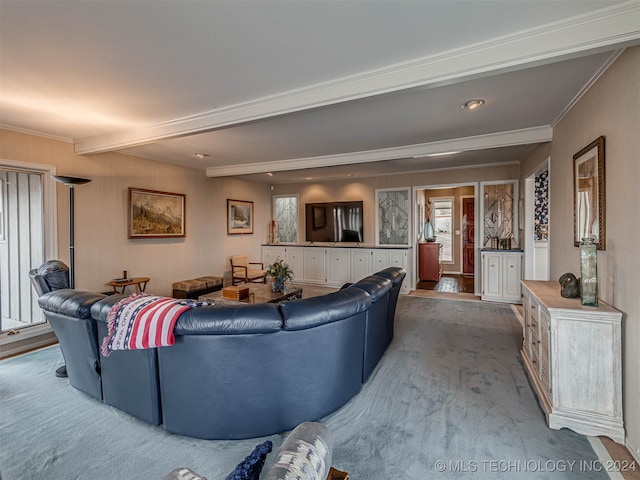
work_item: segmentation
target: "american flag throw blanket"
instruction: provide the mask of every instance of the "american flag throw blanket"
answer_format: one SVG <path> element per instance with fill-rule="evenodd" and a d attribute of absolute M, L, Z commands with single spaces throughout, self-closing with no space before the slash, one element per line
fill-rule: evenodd
<path fill-rule="evenodd" d="M 101 349 L 102 354 L 106 357 L 114 350 L 142 349 L 173 345 L 175 341 L 173 330 L 178 317 L 185 311 L 207 303 L 193 300 L 179 300 L 172 298 L 143 294 L 133 294 L 114 305 L 110 310 L 107 317 L 108 336 L 104 338 Z"/>

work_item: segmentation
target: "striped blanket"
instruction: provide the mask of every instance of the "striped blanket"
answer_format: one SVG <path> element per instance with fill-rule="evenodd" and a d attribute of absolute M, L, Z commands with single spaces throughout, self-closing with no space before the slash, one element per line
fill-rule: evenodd
<path fill-rule="evenodd" d="M 173 345 L 175 341 L 173 330 L 178 317 L 185 311 L 204 303 L 193 300 L 178 300 L 173 298 L 157 296 L 142 293 L 130 295 L 113 306 L 108 313 L 107 319 L 108 335 L 104 338 L 101 349 L 102 354 L 106 357 L 114 350 L 142 349 Z"/>

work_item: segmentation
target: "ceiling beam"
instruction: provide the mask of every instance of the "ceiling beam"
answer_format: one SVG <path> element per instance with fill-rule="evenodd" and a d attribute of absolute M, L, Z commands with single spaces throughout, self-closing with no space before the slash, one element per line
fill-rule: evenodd
<path fill-rule="evenodd" d="M 238 165 L 229 165 L 206 168 L 206 177 L 218 177 L 305 169 L 312 168 L 373 162 L 405 158 L 417 157 L 456 151 L 468 151 L 527 144 L 532 144 L 551 141 L 553 137 L 553 130 L 549 125 L 530 128 L 440 141 L 399 147 L 312 157 L 253 163 Z"/>
<path fill-rule="evenodd" d="M 482 76 L 520 69 L 609 49 L 613 46 L 633 43 L 640 39 L 640 2 L 632 1 L 593 12 L 442 53 L 294 90 L 212 110 L 196 115 L 147 126 L 91 136 L 74 140 L 76 154 L 95 154 L 211 131 L 230 126 L 401 90 L 419 87 L 432 87 L 464 81 Z"/>

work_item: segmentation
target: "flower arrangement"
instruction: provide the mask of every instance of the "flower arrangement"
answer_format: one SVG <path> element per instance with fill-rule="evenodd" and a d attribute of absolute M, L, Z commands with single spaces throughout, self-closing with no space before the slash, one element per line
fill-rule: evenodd
<path fill-rule="evenodd" d="M 272 278 L 272 289 L 276 292 L 280 292 L 284 290 L 284 285 L 286 281 L 292 281 L 294 272 L 285 261 L 279 259 L 269 266 L 266 271 L 266 275 Z"/>

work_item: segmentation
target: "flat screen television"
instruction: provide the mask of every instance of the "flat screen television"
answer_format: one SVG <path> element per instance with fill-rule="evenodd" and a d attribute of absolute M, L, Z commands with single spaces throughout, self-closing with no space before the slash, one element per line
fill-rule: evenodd
<path fill-rule="evenodd" d="M 346 201 L 344 202 L 335 202 L 309 203 L 305 204 L 305 213 L 306 241 L 311 242 L 354 242 L 359 243 L 363 242 L 363 201 Z"/>

